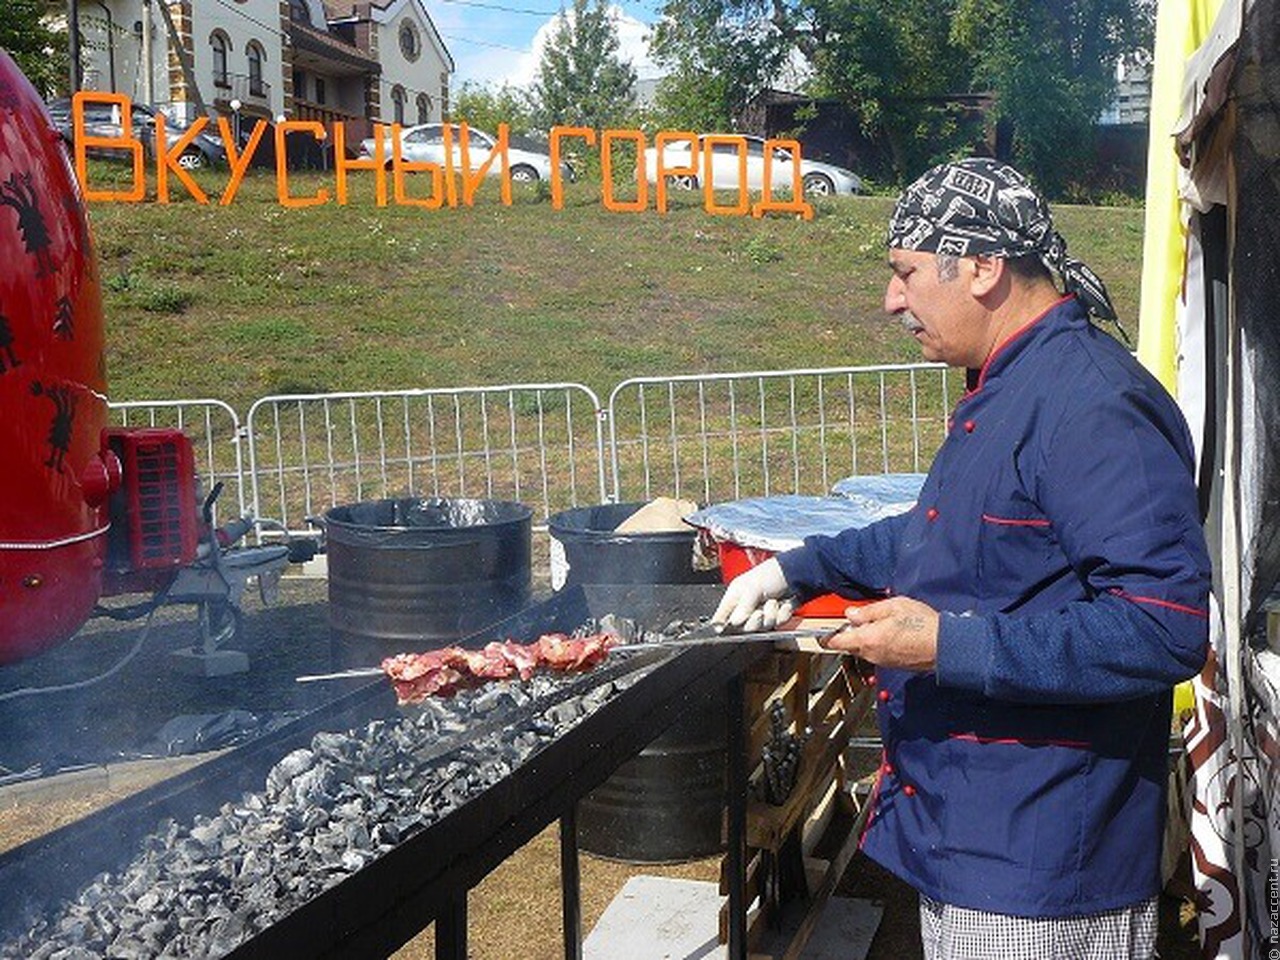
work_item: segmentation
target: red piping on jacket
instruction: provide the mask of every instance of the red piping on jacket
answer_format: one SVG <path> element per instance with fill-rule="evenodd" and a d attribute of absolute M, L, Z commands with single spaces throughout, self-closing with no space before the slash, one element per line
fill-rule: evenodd
<path fill-rule="evenodd" d="M 950 739 L 959 740 L 987 745 L 992 744 L 1035 746 L 1059 746 L 1080 749 L 1090 748 L 1089 742 L 1050 738 L 1015 738 L 981 737 L 972 733 L 956 733 L 950 735 Z"/>
<path fill-rule="evenodd" d="M 977 393 L 984 384 L 989 367 L 999 354 L 1014 341 L 1023 335 L 1041 320 L 1050 312 L 1068 300 L 1076 298 L 1074 294 L 1066 294 L 1050 305 L 1041 313 L 1018 329 L 994 348 L 980 368 L 976 384 L 971 390 L 966 391 L 962 399 L 966 399 Z"/>
<path fill-rule="evenodd" d="M 1011 526 L 1046 527 L 1050 527 L 1050 520 L 1046 518 L 1036 518 L 1020 519 L 999 517 L 984 513 L 981 516 L 982 520 L 993 524 Z"/>
<path fill-rule="evenodd" d="M 1130 594 L 1119 588 L 1113 588 L 1110 592 L 1114 595 L 1135 603 L 1146 604 L 1162 607 L 1201 618 L 1208 619 L 1208 610 L 1196 608 L 1157 598 Z"/>

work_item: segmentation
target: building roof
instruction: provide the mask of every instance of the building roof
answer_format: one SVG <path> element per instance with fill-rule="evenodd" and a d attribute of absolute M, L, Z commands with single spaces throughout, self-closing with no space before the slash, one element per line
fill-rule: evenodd
<path fill-rule="evenodd" d="M 381 65 L 379 61 L 368 56 L 358 48 L 325 30 L 291 21 L 287 27 L 290 40 L 297 49 L 310 52 L 330 60 L 336 61 L 358 69 L 376 73 L 381 73 Z"/>

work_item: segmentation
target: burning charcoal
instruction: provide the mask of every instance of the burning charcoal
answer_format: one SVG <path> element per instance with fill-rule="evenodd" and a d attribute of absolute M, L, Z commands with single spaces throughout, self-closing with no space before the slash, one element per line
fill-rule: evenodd
<path fill-rule="evenodd" d="M 125 960 L 142 960 L 152 954 L 140 939 L 132 933 L 122 933 L 111 942 L 108 953 L 110 957 Z"/>
<path fill-rule="evenodd" d="M 315 806 L 304 811 L 301 817 L 301 826 L 304 831 L 310 833 L 330 822 L 330 813 L 323 807 Z"/>
<path fill-rule="evenodd" d="M 485 688 L 471 703 L 471 709 L 478 715 L 483 715 L 489 713 L 503 705 L 508 701 L 505 691 L 497 687 Z"/>
<path fill-rule="evenodd" d="M 531 728 L 533 733 L 538 736 L 549 738 L 554 737 L 556 732 L 556 724 L 552 721 L 542 717 L 536 717 L 531 722 Z"/>
<path fill-rule="evenodd" d="M 311 744 L 312 751 L 319 756 L 335 761 L 347 761 L 352 759 L 358 747 L 358 741 L 342 733 L 318 732 L 313 737 Z"/>
<path fill-rule="evenodd" d="M 168 922 L 159 918 L 145 923 L 138 929 L 138 935 L 150 946 L 155 947 L 159 945 L 160 941 L 166 937 L 168 932 Z"/>
<path fill-rule="evenodd" d="M 74 943 L 79 943 L 89 939 L 93 931 L 92 924 L 88 917 L 74 915 L 63 919 L 58 928 L 58 934 L 64 938 Z"/>
<path fill-rule="evenodd" d="M 612 614 L 606 614 L 599 619 L 598 632 L 609 634 L 618 638 L 624 643 L 634 642 L 641 631 L 639 626 L 635 621 Z"/>
<path fill-rule="evenodd" d="M 558 725 L 568 725 L 577 720 L 581 715 L 582 711 L 580 702 L 572 699 L 552 706 L 546 713 L 546 719 Z"/>
<path fill-rule="evenodd" d="M 585 695 L 582 700 L 584 708 L 594 711 L 613 695 L 614 691 L 614 685 L 609 681 L 594 688 Z"/>
<path fill-rule="evenodd" d="M 318 765 L 307 770 L 295 777 L 289 785 L 293 802 L 296 806 L 303 807 L 333 802 L 327 788 L 330 772 L 328 765 Z"/>
<path fill-rule="evenodd" d="M 524 688 L 522 684 L 509 684 L 508 691 L 514 704 L 518 708 L 522 708 L 529 704 L 533 698 Z"/>
<path fill-rule="evenodd" d="M 207 848 L 216 848 L 220 846 L 221 832 L 217 826 L 207 821 L 199 822 L 204 818 L 197 818 L 196 825 L 191 828 L 191 837 Z"/>
<path fill-rule="evenodd" d="M 310 769 L 315 759 L 312 751 L 305 749 L 298 749 L 285 756 L 281 761 L 276 764 L 268 774 L 266 780 L 267 796 L 274 801 L 288 786 L 293 779 Z"/>
<path fill-rule="evenodd" d="M 370 834 L 368 828 L 362 820 L 351 820 L 344 825 L 343 830 L 349 846 L 363 850 L 368 848 L 371 844 Z"/>
<path fill-rule="evenodd" d="M 349 850 L 343 853 L 340 862 L 342 869 L 347 872 L 354 873 L 363 867 L 367 861 L 369 855 L 363 851 Z"/>

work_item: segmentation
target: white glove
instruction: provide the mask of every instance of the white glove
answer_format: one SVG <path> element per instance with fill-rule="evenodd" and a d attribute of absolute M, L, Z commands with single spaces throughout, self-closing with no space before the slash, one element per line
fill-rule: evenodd
<path fill-rule="evenodd" d="M 787 595 L 788 585 L 781 567 L 776 558 L 771 558 L 735 577 L 729 584 L 723 597 L 711 619 L 712 623 L 722 623 L 736 630 L 751 632 L 771 630 L 792 617 L 794 603 Z"/>

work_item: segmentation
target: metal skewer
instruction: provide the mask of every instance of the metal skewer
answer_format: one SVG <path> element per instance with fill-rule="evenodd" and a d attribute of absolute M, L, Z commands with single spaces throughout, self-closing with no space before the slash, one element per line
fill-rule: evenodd
<path fill-rule="evenodd" d="M 807 652 L 838 654 L 842 651 L 828 651 L 819 646 L 820 642 L 842 629 L 842 624 L 835 627 L 811 628 L 734 634 L 730 632 L 715 632 L 708 628 L 694 631 L 695 635 L 663 641 L 620 644 L 612 649 L 620 651 L 670 650 L 701 646 L 747 642 L 768 642 L 789 649 L 802 649 Z M 329 673 L 299 676 L 295 680 L 299 683 L 377 677 L 385 674 L 381 667 L 364 667 Z"/>
<path fill-rule="evenodd" d="M 302 683 L 343 679 L 375 677 L 384 675 L 384 671 L 379 667 L 365 667 L 330 673 L 298 676 L 295 682 Z"/>

